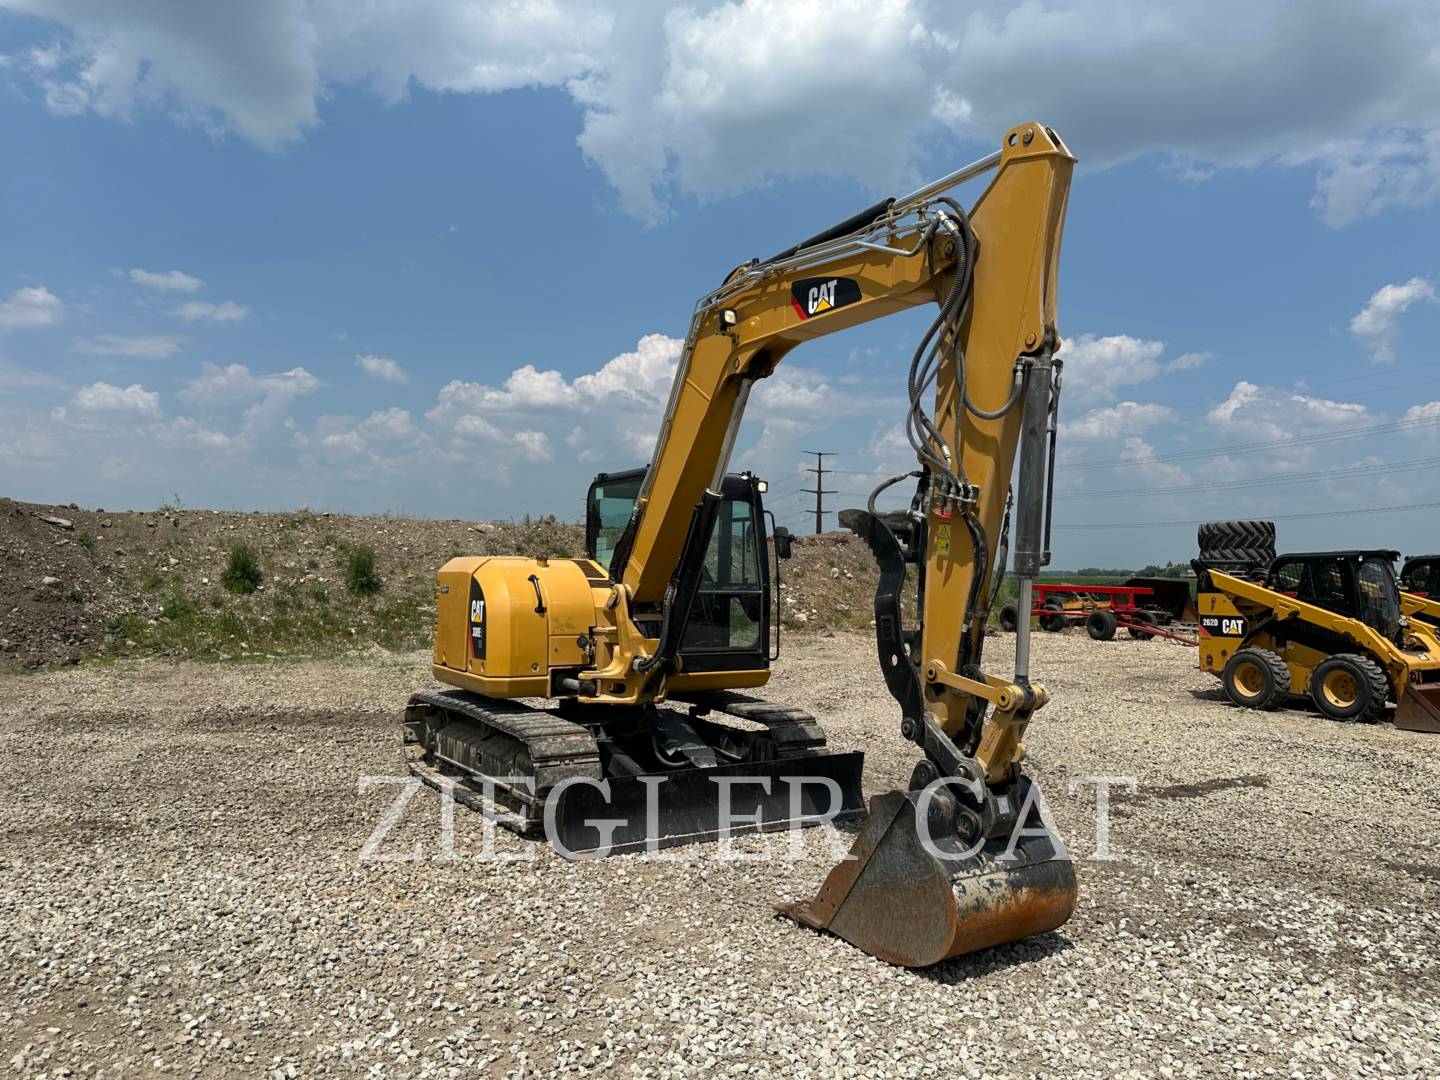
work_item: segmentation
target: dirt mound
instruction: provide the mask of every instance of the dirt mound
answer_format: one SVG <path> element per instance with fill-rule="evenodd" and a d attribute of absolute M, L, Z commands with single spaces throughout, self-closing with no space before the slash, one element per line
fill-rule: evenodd
<path fill-rule="evenodd" d="M 231 512 L 168 507 L 151 512 L 122 512 L 22 503 L 0 498 L 0 667 L 34 668 L 114 655 L 156 654 L 214 659 L 322 654 L 379 645 L 390 650 L 428 645 L 433 627 L 433 574 L 446 559 L 463 554 L 579 555 L 584 551 L 582 527 L 548 517 L 511 523 L 336 515 L 302 510 L 289 513 Z M 794 558 L 782 564 L 781 612 L 787 629 L 869 629 L 876 575 L 871 554 L 855 536 L 838 532 L 795 538 Z M 237 596 L 221 580 L 237 544 L 254 549 L 262 573 L 258 589 Z M 347 560 L 360 547 L 373 548 L 381 587 L 374 595 L 353 593 L 347 583 Z"/>
<path fill-rule="evenodd" d="M 214 658 L 249 655 L 310 654 L 377 643 L 387 648 L 415 648 L 427 643 L 433 623 L 433 575 L 438 565 L 458 554 L 575 555 L 584 548 L 580 526 L 547 518 L 517 522 L 467 522 L 336 515 L 309 512 L 255 513 L 166 508 L 152 512 L 114 512 L 22 503 L 0 498 L 0 667 L 33 668 L 111 654 L 147 652 Z M 237 544 L 253 548 L 262 571 L 258 589 L 236 596 L 220 584 Z M 347 586 L 347 564 L 353 552 L 366 545 L 374 550 L 381 587 L 372 595 L 355 595 Z"/>
<path fill-rule="evenodd" d="M 781 604 L 785 627 L 795 629 L 867 629 L 873 625 L 873 605 L 878 573 L 873 557 L 861 539 L 848 532 L 832 532 L 794 538 L 793 559 L 781 564 Z"/>

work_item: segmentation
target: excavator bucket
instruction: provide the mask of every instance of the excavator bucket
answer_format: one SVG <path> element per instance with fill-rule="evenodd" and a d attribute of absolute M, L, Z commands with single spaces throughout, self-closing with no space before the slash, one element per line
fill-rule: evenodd
<path fill-rule="evenodd" d="M 906 967 L 926 967 L 942 960 L 1052 930 L 1068 920 L 1077 899 L 1073 867 L 1062 841 L 1051 832 L 1026 831 L 1009 851 L 1009 837 L 987 843 L 976 852 L 954 836 L 935 836 L 929 851 L 921 838 L 923 820 L 917 808 L 920 793 L 896 791 L 873 797 L 868 818 L 847 857 L 832 870 L 815 898 L 779 907 L 781 912 L 806 925 L 831 932 L 884 961 Z"/>
<path fill-rule="evenodd" d="M 1393 721 L 1396 727 L 1405 730 L 1440 734 L 1440 684 L 1422 685 L 1408 684 L 1402 694 L 1396 708 Z"/>

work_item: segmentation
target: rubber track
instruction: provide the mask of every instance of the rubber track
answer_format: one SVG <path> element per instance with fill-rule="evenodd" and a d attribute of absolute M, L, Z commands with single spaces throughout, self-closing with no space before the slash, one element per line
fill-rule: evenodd
<path fill-rule="evenodd" d="M 807 711 L 775 704 L 734 691 L 707 691 L 673 696 L 672 700 L 681 701 L 714 712 L 763 725 L 768 728 L 780 756 L 786 757 L 821 748 L 826 745 L 826 736 L 817 719 Z"/>
<path fill-rule="evenodd" d="M 578 764 L 590 761 L 599 764 L 599 747 L 588 729 L 548 712 L 503 699 L 488 699 L 464 690 L 420 691 L 411 695 L 410 702 L 427 704 L 494 729 L 523 743 L 535 765 Z"/>

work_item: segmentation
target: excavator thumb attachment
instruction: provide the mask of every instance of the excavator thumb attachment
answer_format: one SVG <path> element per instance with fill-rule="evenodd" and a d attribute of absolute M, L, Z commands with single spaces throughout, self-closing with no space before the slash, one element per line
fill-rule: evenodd
<path fill-rule="evenodd" d="M 1070 917 L 1077 897 L 1071 857 L 1057 835 L 1030 830 L 1018 839 L 1008 857 L 1009 837 L 990 840 L 976 851 L 953 835 L 935 837 L 929 851 L 922 840 L 923 819 L 917 807 L 920 793 L 895 791 L 873 797 L 868 818 L 848 856 L 833 869 L 814 899 L 782 906 L 778 910 L 805 925 L 832 932 L 885 962 L 907 967 L 926 967 L 945 959 L 1055 929 Z"/>
<path fill-rule="evenodd" d="M 1397 705 L 1393 720 L 1395 727 L 1405 730 L 1440 734 L 1440 684 L 1423 685 L 1407 684 Z"/>

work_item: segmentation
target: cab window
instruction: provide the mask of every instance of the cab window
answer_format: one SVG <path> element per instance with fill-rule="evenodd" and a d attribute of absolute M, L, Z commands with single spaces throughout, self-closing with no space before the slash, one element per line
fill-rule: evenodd
<path fill-rule="evenodd" d="M 1422 561 L 1414 564 L 1406 573 L 1406 586 L 1408 591 L 1430 595 L 1438 591 L 1436 586 L 1440 586 L 1440 573 L 1440 564 Z"/>
<path fill-rule="evenodd" d="M 753 505 L 742 499 L 725 499 L 721 505 L 707 551 L 699 588 L 682 648 L 686 651 L 710 649 L 758 649 L 762 646 L 764 593 L 760 565 L 759 535 Z"/>
<path fill-rule="evenodd" d="M 616 545 L 628 522 L 643 480 L 643 474 L 599 483 L 593 485 L 587 512 L 587 547 L 592 558 L 608 571 Z"/>
<path fill-rule="evenodd" d="M 1398 631 L 1400 617 L 1397 590 L 1392 567 L 1388 561 L 1377 558 L 1365 558 L 1360 564 L 1356 572 L 1358 615 L 1364 623 L 1388 638 L 1393 638 Z"/>
<path fill-rule="evenodd" d="M 1298 596 L 1301 591 L 1305 568 L 1305 563 L 1298 561 L 1282 563 L 1273 570 L 1270 587 L 1276 591 L 1282 592 L 1292 596 Z"/>

